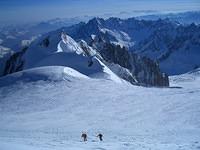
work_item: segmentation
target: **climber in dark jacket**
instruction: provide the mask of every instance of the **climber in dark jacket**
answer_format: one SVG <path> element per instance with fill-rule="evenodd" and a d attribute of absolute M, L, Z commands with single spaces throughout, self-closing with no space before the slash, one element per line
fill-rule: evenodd
<path fill-rule="evenodd" d="M 86 140 L 87 142 L 87 134 L 86 133 L 82 133 L 81 137 L 85 143 Z"/>
<path fill-rule="evenodd" d="M 103 136 L 100 132 L 97 136 L 101 142 L 102 140 L 103 142 Z"/>

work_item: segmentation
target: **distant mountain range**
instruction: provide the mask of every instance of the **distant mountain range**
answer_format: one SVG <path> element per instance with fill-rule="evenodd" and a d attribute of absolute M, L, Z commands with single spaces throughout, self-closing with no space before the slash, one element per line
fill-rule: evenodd
<path fill-rule="evenodd" d="M 176 22 L 182 24 L 192 24 L 190 23 L 200 24 L 200 11 L 190 11 L 190 12 L 174 13 L 158 14 L 147 15 L 136 17 L 137 19 L 152 20 L 165 19 L 169 19 L 171 21 Z"/>
<path fill-rule="evenodd" d="M 62 27 L 66 27 L 83 22 L 87 22 L 91 19 L 95 17 L 92 16 L 80 16 L 82 17 L 66 18 L 57 18 L 33 24 L 20 25 L 12 26 L 13 25 L 8 26 L 0 27 L 0 46 L 11 49 L 11 50 L 15 51 L 19 51 L 23 46 L 28 44 L 35 39 L 40 35 L 60 28 Z M 136 19 L 141 20 L 141 19 L 148 20 L 153 20 L 155 21 L 159 19 L 159 18 L 163 19 L 167 19 L 178 24 L 189 24 L 193 23 L 198 24 L 200 23 L 200 11 L 192 11 L 194 12 L 174 13 L 161 14 L 147 15 L 135 17 Z M 111 14 L 110 14 L 110 16 L 116 16 Z M 109 16 L 103 16 L 107 18 Z M 126 12 L 121 12 L 122 14 Z M 153 13 L 157 13 L 155 12 L 150 12 Z"/>
<path fill-rule="evenodd" d="M 147 57 L 159 63 L 162 71 L 170 75 L 181 74 L 189 71 L 199 67 L 200 65 L 200 58 L 199 60 L 200 52 L 200 43 L 199 39 L 200 35 L 200 26 L 194 24 L 186 25 L 182 25 L 172 22 L 167 19 L 163 20 L 161 19 L 154 21 L 142 20 L 138 20 L 134 18 L 131 18 L 123 20 L 118 18 L 110 18 L 106 20 L 99 18 L 94 18 L 87 23 L 83 23 L 62 29 L 76 40 L 84 39 L 90 46 L 93 37 L 98 37 L 99 39 L 103 39 L 108 42 L 117 45 L 125 46 L 128 50 L 133 52 L 141 56 Z"/>
<path fill-rule="evenodd" d="M 147 19 L 143 20 L 146 16 L 142 19 L 141 17 L 137 19 L 133 18 L 126 19 L 114 18 L 105 19 L 99 18 L 93 18 L 86 23 L 82 22 L 74 25 L 68 26 L 64 20 L 57 19 L 42 23 L 22 29 L 17 28 L 17 29 L 2 30 L 0 37 L 2 46 L 1 49 L 1 75 L 4 75 L 25 69 L 29 61 L 35 62 L 32 56 L 26 57 L 28 53 L 37 51 L 37 59 L 43 56 L 42 52 L 45 50 L 45 45 L 53 44 L 52 50 L 47 46 L 49 55 L 53 52 L 50 51 L 57 51 L 57 46 L 60 40 L 60 33 L 66 33 L 76 41 L 81 49 L 85 50 L 87 57 L 91 57 L 90 53 L 92 51 L 96 53 L 96 57 L 115 74 L 119 77 L 134 84 L 139 84 L 160 86 L 164 86 L 168 85 L 168 78 L 163 72 L 169 75 L 181 74 L 190 71 L 199 67 L 200 63 L 199 56 L 200 58 L 200 25 L 194 24 L 195 23 L 190 24 L 188 20 L 188 25 L 184 23 L 182 24 L 169 18 L 165 19 L 151 20 Z M 181 15 L 180 17 L 192 15 L 193 12 L 189 12 Z M 42 36 L 37 34 L 42 33 Z M 56 31 L 49 32 L 49 31 L 54 30 Z M 24 39 L 29 38 L 31 39 L 24 40 Z"/>

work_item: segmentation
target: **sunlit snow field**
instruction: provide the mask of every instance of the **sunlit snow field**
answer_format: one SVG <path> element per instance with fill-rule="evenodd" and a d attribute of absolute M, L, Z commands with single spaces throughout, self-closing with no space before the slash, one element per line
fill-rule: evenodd
<path fill-rule="evenodd" d="M 0 150 L 102 150 L 196 150 L 200 149 L 200 74 L 199 70 L 192 73 L 171 77 L 170 82 L 171 88 L 150 88 L 135 86 L 129 84 L 125 82 L 117 83 L 107 79 L 91 79 L 79 73 L 63 67 L 44 67 L 30 71 L 25 71 L 22 73 L 16 73 L 0 79 Z M 88 132 L 88 142 L 82 142 L 80 138 L 82 131 Z M 104 142 L 99 142 L 95 135 L 100 132 L 104 135 Z"/>

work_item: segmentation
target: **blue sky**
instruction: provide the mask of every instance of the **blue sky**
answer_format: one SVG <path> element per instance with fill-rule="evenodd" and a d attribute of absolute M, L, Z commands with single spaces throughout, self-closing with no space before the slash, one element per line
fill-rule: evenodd
<path fill-rule="evenodd" d="M 0 0 L 0 23 L 2 24 L 25 23 L 51 19 L 58 17 L 63 18 L 79 16 L 87 15 L 94 16 L 101 16 L 105 14 L 110 14 L 124 12 L 136 12 L 152 10 L 155 11 L 181 11 L 200 10 L 200 0 Z"/>

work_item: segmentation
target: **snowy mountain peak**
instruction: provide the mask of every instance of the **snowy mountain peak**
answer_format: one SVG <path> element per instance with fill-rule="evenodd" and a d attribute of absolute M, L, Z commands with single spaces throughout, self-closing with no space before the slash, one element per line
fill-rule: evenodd
<path fill-rule="evenodd" d="M 95 17 L 88 22 L 90 24 L 92 24 L 101 25 L 105 20 L 101 18 L 97 17 Z"/>
<path fill-rule="evenodd" d="M 83 49 L 85 55 L 90 57 L 94 57 L 96 55 L 96 51 L 91 47 L 88 45 L 86 41 L 82 40 L 79 42 L 80 47 Z"/>
<path fill-rule="evenodd" d="M 83 51 L 75 41 L 69 36 L 63 32 L 61 34 L 61 39 L 63 39 L 59 42 L 58 47 L 58 51 L 56 52 L 77 52 L 75 53 L 79 54 L 83 53 Z"/>
<path fill-rule="evenodd" d="M 60 30 L 57 30 L 44 35 L 36 41 L 30 45 L 28 49 L 16 56 L 8 60 L 8 65 L 10 69 L 6 71 L 6 74 L 12 73 L 18 71 L 37 68 L 40 67 L 54 66 L 55 67 L 62 66 L 70 68 L 90 78 L 101 78 L 111 80 L 115 82 L 121 83 L 123 81 L 119 77 L 112 72 L 104 63 L 95 56 L 96 54 L 94 49 L 87 45 L 87 43 L 83 40 L 78 43 L 65 33 Z"/>
<path fill-rule="evenodd" d="M 98 31 L 104 24 L 105 20 L 101 18 L 96 17 L 88 21 L 87 26 L 88 24 L 88 31 L 93 30 L 97 31 L 98 33 Z"/>

